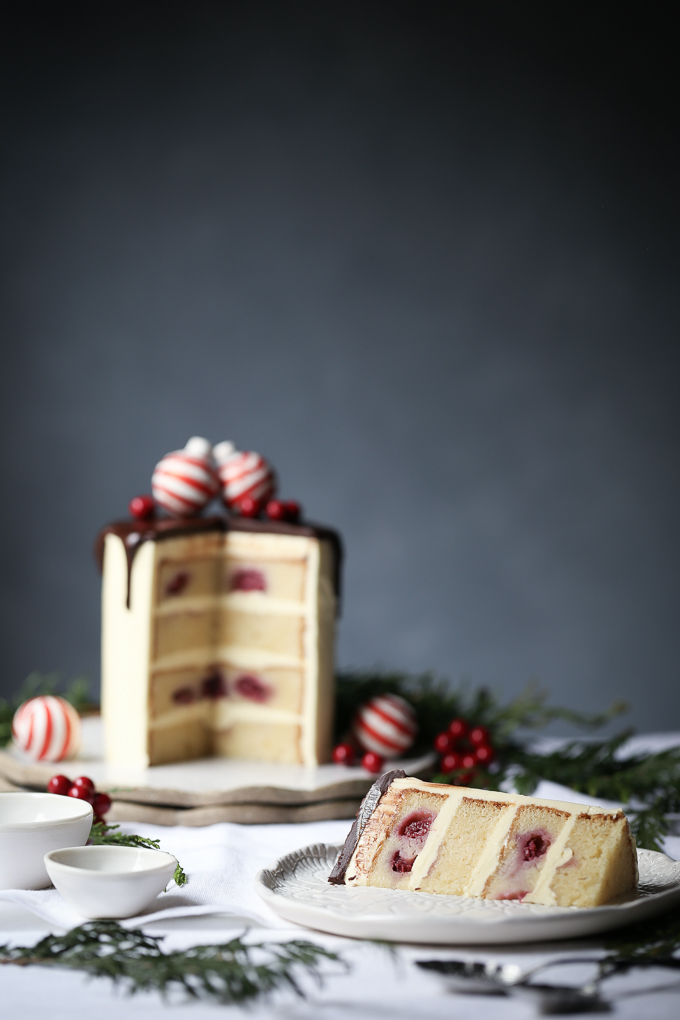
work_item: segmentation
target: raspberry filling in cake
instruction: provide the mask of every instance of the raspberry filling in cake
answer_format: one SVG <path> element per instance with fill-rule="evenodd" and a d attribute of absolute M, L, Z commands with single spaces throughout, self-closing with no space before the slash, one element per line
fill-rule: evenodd
<path fill-rule="evenodd" d="M 595 907 L 637 887 L 637 857 L 628 822 L 622 811 L 424 782 L 396 771 L 382 776 L 369 792 L 328 880 L 333 884 L 376 886 L 395 889 L 562 906 Z"/>

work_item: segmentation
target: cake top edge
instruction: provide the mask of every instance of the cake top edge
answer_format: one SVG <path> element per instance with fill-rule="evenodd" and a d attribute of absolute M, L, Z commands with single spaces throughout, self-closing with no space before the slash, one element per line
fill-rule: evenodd
<path fill-rule="evenodd" d="M 573 814 L 577 813 L 581 814 L 617 816 L 623 815 L 622 809 L 617 807 L 604 807 L 583 802 L 576 802 L 547 799 L 500 791 L 494 791 L 427 782 L 413 777 L 404 776 L 393 780 L 394 784 L 398 789 L 417 788 L 434 792 L 460 791 L 460 796 L 470 796 L 477 799 L 513 804 L 533 804 Z"/>
<path fill-rule="evenodd" d="M 107 535 L 114 535 L 121 539 L 127 548 L 137 548 L 142 542 L 163 540 L 181 536 L 214 531 L 219 532 L 238 531 L 263 534 L 273 534 L 313 538 L 330 542 L 339 565 L 343 555 L 342 541 L 339 533 L 330 527 L 312 522 L 299 523 L 232 516 L 217 514 L 203 517 L 146 519 L 129 519 L 114 521 L 100 529 L 95 542 L 94 553 L 100 573 L 103 569 L 104 543 Z"/>

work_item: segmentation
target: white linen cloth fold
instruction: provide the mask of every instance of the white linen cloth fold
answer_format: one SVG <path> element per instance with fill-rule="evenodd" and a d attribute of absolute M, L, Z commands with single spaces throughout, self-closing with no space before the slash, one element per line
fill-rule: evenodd
<path fill-rule="evenodd" d="M 313 843 L 343 843 L 350 826 L 350 820 L 298 824 L 254 825 L 222 823 L 204 827 L 164 827 L 139 823 L 126 823 L 120 826 L 122 831 L 160 840 L 160 848 L 176 856 L 189 878 L 188 884 L 180 888 L 171 883 L 141 915 L 120 921 L 127 928 L 139 927 L 143 923 L 173 918 L 222 913 L 243 917 L 244 922 L 270 928 L 290 928 L 290 923 L 282 920 L 259 898 L 254 887 L 254 878 L 258 871 L 286 853 Z M 23 906 L 55 927 L 69 929 L 83 923 L 85 919 L 71 908 L 55 888 L 43 890 L 0 890 L 0 900 Z"/>

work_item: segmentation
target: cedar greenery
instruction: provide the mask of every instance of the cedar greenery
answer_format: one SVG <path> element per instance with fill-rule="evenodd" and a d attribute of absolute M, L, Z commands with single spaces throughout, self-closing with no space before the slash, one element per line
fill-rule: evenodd
<path fill-rule="evenodd" d="M 160 850 L 160 840 L 132 834 L 126 834 L 119 832 L 120 826 L 115 824 L 107 824 L 103 822 L 97 822 L 92 825 L 88 843 L 94 845 L 105 845 L 137 847 Z M 173 877 L 176 885 L 180 887 L 188 884 L 188 878 L 178 861 Z"/>
<path fill-rule="evenodd" d="M 415 708 L 420 728 L 414 754 L 431 751 L 434 736 L 445 728 L 453 717 L 462 717 L 473 725 L 487 726 L 496 757 L 489 769 L 478 769 L 473 779 L 466 779 L 466 785 L 494 788 L 511 782 L 519 793 L 532 794 L 541 779 L 551 780 L 591 796 L 623 803 L 639 846 L 659 851 L 662 838 L 670 831 L 670 815 L 680 812 L 680 747 L 650 755 L 621 755 L 622 746 L 634 732 L 631 728 L 607 740 L 589 738 L 572 741 L 549 753 L 530 749 L 520 735 L 520 730 L 539 729 L 555 720 L 565 720 L 584 729 L 596 730 L 627 710 L 625 703 L 617 702 L 605 713 L 587 714 L 548 704 L 546 692 L 531 684 L 520 695 L 504 705 L 487 688 L 454 688 L 445 680 L 436 678 L 430 673 L 415 675 L 356 671 L 338 676 L 337 739 L 346 738 L 354 712 L 359 705 L 374 695 L 391 692 L 399 694 Z M 436 782 L 454 782 L 460 773 L 432 774 Z"/>
<path fill-rule="evenodd" d="M 73 929 L 64 935 L 49 935 L 32 947 L 0 946 L 0 963 L 24 965 L 36 964 L 83 971 L 94 977 L 109 977 L 115 984 L 122 983 L 128 992 L 156 991 L 165 997 L 176 991 L 192 999 L 207 999 L 222 1004 L 243 1003 L 285 987 L 304 998 L 304 991 L 299 982 L 298 972 L 303 970 L 321 985 L 321 964 L 325 961 L 341 962 L 338 955 L 308 941 L 296 940 L 284 944 L 268 943 L 246 944 L 240 936 L 222 944 L 197 946 L 181 951 L 164 952 L 161 946 L 163 938 L 145 934 L 139 929 L 128 931 L 114 921 L 92 921 Z"/>

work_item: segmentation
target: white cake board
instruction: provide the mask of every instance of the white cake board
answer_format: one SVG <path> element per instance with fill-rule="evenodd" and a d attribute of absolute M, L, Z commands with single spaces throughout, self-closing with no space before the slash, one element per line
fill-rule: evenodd
<path fill-rule="evenodd" d="M 22 787 L 31 786 L 44 788 L 51 775 L 62 773 L 71 778 L 84 774 L 92 779 L 98 790 L 112 793 L 116 802 L 129 801 L 139 805 L 166 806 L 170 808 L 203 808 L 219 806 L 269 806 L 299 808 L 330 802 L 352 803 L 365 794 L 376 777 L 359 766 L 325 765 L 309 768 L 303 766 L 215 757 L 142 769 L 108 765 L 102 758 L 103 736 L 100 716 L 84 717 L 82 747 L 77 757 L 67 762 L 55 763 L 32 763 L 13 744 L 0 753 L 0 776 L 11 783 Z M 416 775 L 430 767 L 435 759 L 434 753 L 422 757 L 388 762 L 386 768 L 401 768 L 409 775 Z M 349 817 L 346 813 L 321 817 Z M 178 824 L 169 820 L 160 824 Z"/>

